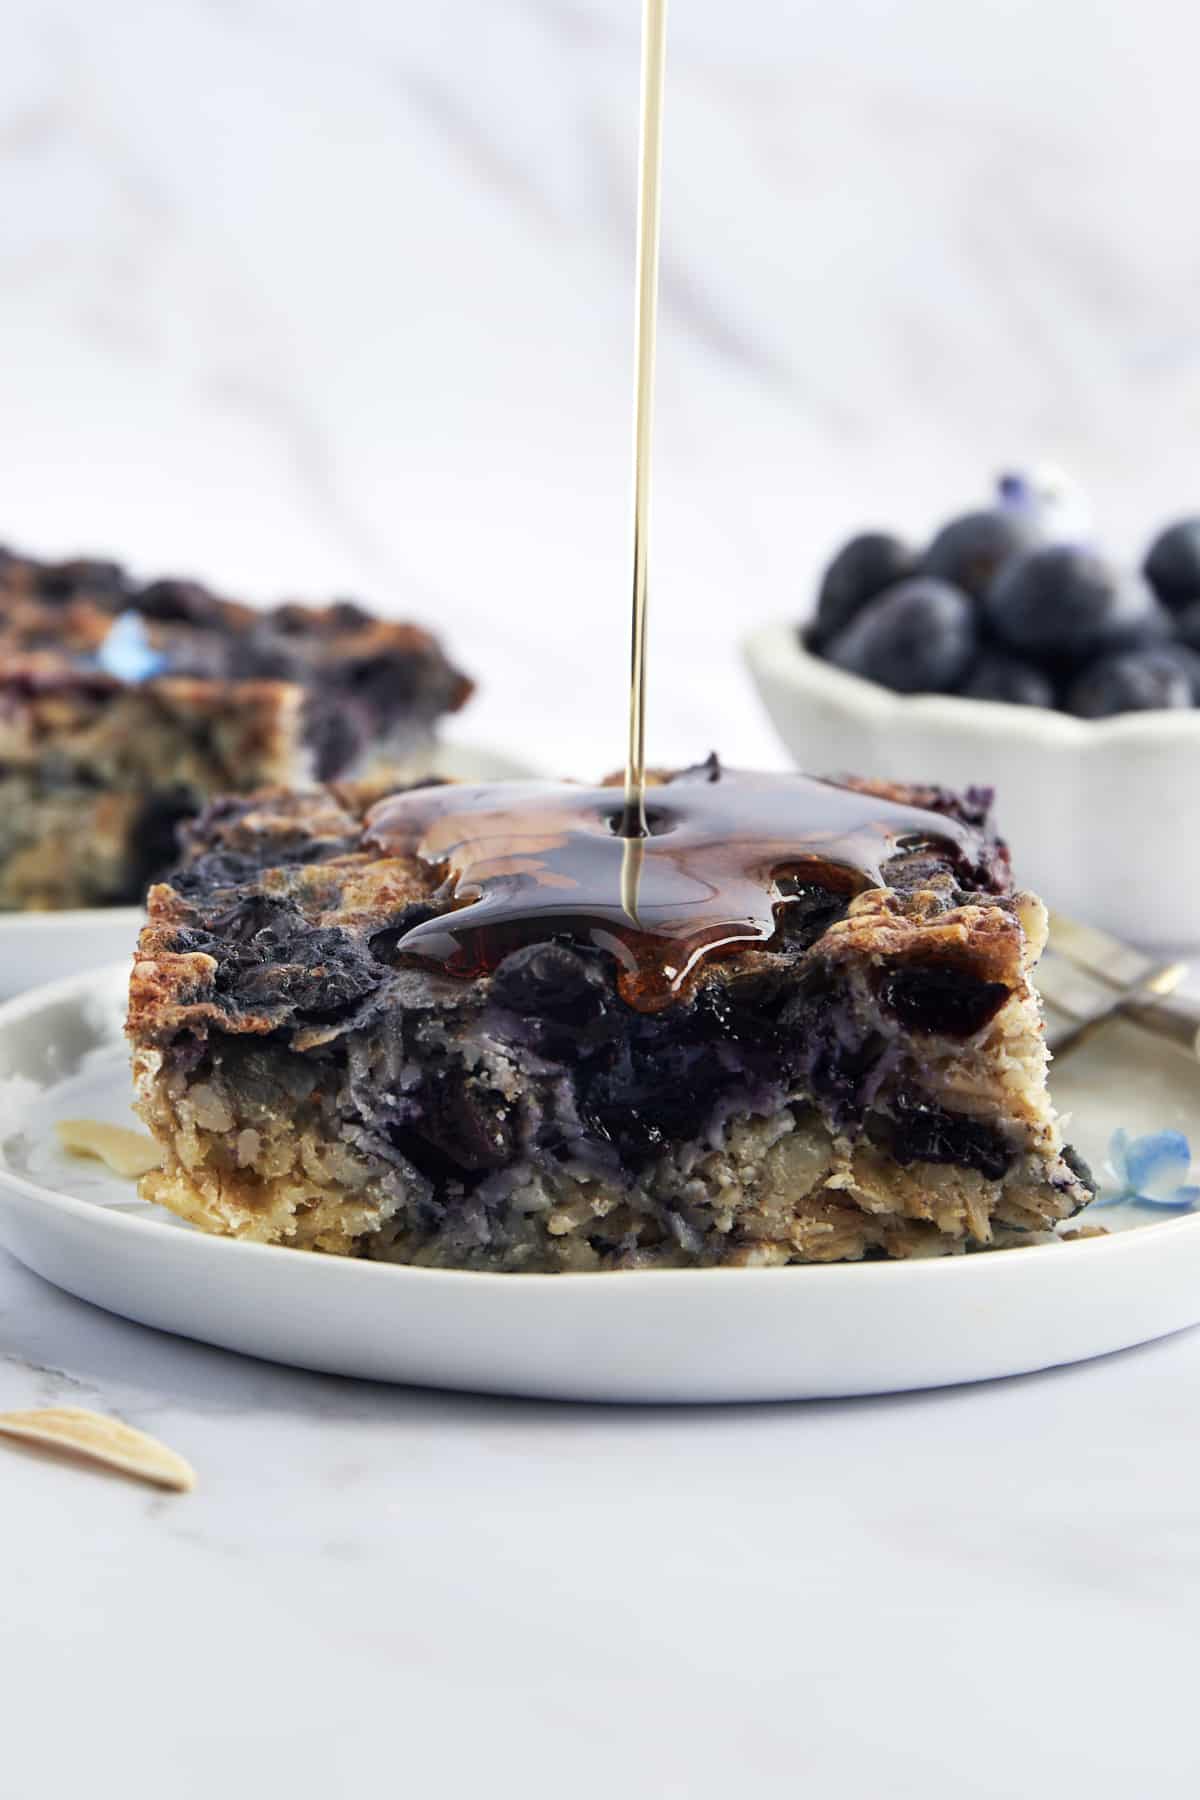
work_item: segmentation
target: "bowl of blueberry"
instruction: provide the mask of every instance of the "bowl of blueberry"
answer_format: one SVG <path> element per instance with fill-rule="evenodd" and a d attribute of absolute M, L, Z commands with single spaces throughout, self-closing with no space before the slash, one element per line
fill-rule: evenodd
<path fill-rule="evenodd" d="M 922 549 L 885 530 L 860 533 L 842 546 L 824 571 L 811 619 L 768 626 L 746 644 L 749 666 L 776 727 L 798 764 L 812 771 L 997 789 L 1000 822 L 1024 878 L 1057 907 L 1144 943 L 1185 944 L 1200 935 L 1200 626 L 1200 516 L 1172 521 L 1154 535 L 1137 569 L 1120 566 L 1099 550 L 1077 504 L 1052 480 L 1005 476 L 992 505 L 953 518 Z"/>

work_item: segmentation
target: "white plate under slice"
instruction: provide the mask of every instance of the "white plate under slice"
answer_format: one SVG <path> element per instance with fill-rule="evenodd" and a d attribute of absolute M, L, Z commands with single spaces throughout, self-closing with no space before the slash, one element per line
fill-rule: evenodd
<path fill-rule="evenodd" d="M 651 1402 L 753 1401 L 894 1391 L 1017 1374 L 1103 1354 L 1200 1322 L 1200 1218 L 1125 1204 L 1095 1211 L 1110 1237 L 930 1260 L 755 1270 L 706 1270 L 567 1275 L 491 1275 L 376 1265 L 204 1236 L 136 1198 L 134 1185 L 59 1150 L 53 1121 L 83 1115 L 132 1125 L 127 1057 L 121 1036 L 126 970 L 121 967 L 60 982 L 0 1006 L 0 1242 L 39 1275 L 85 1300 L 141 1323 L 263 1358 L 332 1373 L 397 1382 L 575 1400 Z M 1099 1166 L 1115 1125 L 1135 1135 L 1171 1128 L 1200 1139 L 1200 1069 L 1187 1056 L 1119 1025 L 1062 1065 L 1055 1088 L 1082 1153 Z"/>
<path fill-rule="evenodd" d="M 0 912 L 0 999 L 76 972 L 100 968 L 132 952 L 145 914 L 140 906 L 114 906 L 46 912 Z M 491 748 L 454 742 L 434 746 L 432 772 L 466 781 L 521 779 L 532 773 L 527 765 Z"/>

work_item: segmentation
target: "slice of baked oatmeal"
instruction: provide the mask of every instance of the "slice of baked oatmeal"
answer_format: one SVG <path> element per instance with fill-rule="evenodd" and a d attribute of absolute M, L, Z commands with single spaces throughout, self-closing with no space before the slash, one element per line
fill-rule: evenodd
<path fill-rule="evenodd" d="M 1093 1193 L 1086 1171 L 1064 1145 L 1046 1087 L 1047 1056 L 1032 972 L 1047 928 L 1040 901 L 1012 891 L 1005 850 L 988 825 L 986 796 L 728 772 L 714 760 L 655 785 L 633 911 L 618 900 L 626 845 L 611 834 L 618 794 L 548 783 L 418 787 L 383 799 L 353 785 L 217 802 L 191 831 L 184 867 L 154 891 L 133 973 L 129 1020 L 140 1112 L 165 1152 L 142 1192 L 204 1229 L 263 1242 L 394 1261 L 477 1270 L 558 1271 L 804 1262 L 937 1253 L 1029 1240 L 1080 1210 Z"/>
<path fill-rule="evenodd" d="M 87 561 L 50 565 L 0 552 L 0 909 L 87 906 L 137 900 L 177 855 L 175 827 L 217 793 L 338 776 L 379 759 L 399 765 L 426 754 L 437 718 L 465 702 L 472 685 L 448 662 L 434 637 L 412 625 L 382 622 L 350 602 L 315 608 L 289 604 L 264 613 L 217 597 L 196 583 L 171 580 L 137 586 L 117 565 Z"/>

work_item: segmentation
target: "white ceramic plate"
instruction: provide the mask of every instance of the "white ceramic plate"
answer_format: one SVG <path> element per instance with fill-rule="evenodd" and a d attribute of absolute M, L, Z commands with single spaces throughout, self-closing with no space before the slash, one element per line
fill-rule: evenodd
<path fill-rule="evenodd" d="M 798 1398 L 918 1388 L 1025 1372 L 1110 1352 L 1200 1322 L 1200 1219 L 1123 1204 L 1092 1215 L 1113 1229 L 1110 1237 L 931 1261 L 775 1269 L 541 1276 L 471 1274 L 372 1265 L 203 1236 L 137 1199 L 133 1185 L 58 1150 L 53 1124 L 57 1118 L 85 1116 L 131 1124 L 129 1075 L 121 1033 L 126 973 L 122 967 L 56 984 L 0 1006 L 0 1242 L 38 1274 L 85 1299 L 141 1323 L 268 1359 L 345 1375 L 428 1385 L 584 1400 L 693 1402 Z M 1170 1128 L 1200 1137 L 1200 1069 L 1183 1054 L 1119 1025 L 1063 1065 L 1056 1085 L 1060 1102 L 1074 1110 L 1072 1137 L 1097 1165 L 1117 1124 L 1136 1135 Z"/>
<path fill-rule="evenodd" d="M 0 913 L 0 999 L 76 972 L 100 968 L 132 952 L 143 917 L 141 907 L 126 906 L 43 913 Z M 500 752 L 467 744 L 439 744 L 434 753 L 434 771 L 439 774 L 470 781 L 527 778 L 530 768 Z"/>

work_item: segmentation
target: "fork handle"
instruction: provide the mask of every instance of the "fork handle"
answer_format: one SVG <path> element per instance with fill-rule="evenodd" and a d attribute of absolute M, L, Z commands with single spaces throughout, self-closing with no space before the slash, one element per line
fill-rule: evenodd
<path fill-rule="evenodd" d="M 1147 1001 L 1130 1001 L 1118 1009 L 1120 1015 L 1157 1036 L 1179 1045 L 1200 1060 L 1200 997 L 1175 994 Z"/>

